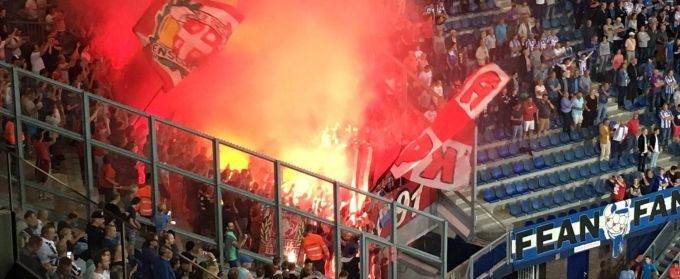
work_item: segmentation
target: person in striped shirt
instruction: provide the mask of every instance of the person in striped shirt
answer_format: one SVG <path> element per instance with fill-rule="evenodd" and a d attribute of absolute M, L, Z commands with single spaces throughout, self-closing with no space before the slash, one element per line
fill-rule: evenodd
<path fill-rule="evenodd" d="M 672 103 L 672 97 L 675 92 L 677 88 L 677 84 L 676 79 L 675 79 L 673 70 L 668 70 L 668 71 L 664 79 L 665 84 L 665 88 L 664 93 L 662 97 L 664 102 L 668 104 Z"/>
<path fill-rule="evenodd" d="M 659 142 L 662 147 L 666 146 L 670 138 L 670 133 L 673 120 L 673 115 L 668 108 L 668 104 L 664 103 L 659 113 L 660 123 L 660 130 L 661 130 Z"/>

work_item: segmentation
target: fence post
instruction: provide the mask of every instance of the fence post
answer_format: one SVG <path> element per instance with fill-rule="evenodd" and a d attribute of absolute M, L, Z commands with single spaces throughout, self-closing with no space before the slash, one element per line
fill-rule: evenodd
<path fill-rule="evenodd" d="M 275 211 L 277 234 L 276 233 L 277 253 L 284 260 L 286 256 L 284 253 L 283 227 L 282 220 L 283 217 L 281 203 L 281 179 L 282 181 L 281 172 L 281 166 L 279 161 L 274 161 L 274 175 L 275 197 Z"/>
<path fill-rule="evenodd" d="M 214 175 L 215 205 L 216 215 L 215 213 L 216 231 L 217 236 L 216 241 L 218 246 L 218 250 L 220 254 L 218 258 L 220 266 L 224 266 L 224 231 L 223 220 L 222 211 L 223 211 L 221 190 L 220 183 L 221 182 L 220 165 L 219 151 L 220 145 L 218 139 L 213 139 L 213 161 Z"/>

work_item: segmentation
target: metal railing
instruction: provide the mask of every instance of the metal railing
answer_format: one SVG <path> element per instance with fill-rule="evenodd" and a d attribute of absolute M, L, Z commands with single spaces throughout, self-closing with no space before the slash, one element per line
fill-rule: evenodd
<path fill-rule="evenodd" d="M 510 252 L 506 248 L 510 240 L 510 233 L 509 231 L 499 237 L 478 251 L 474 254 L 466 261 L 461 264 L 449 272 L 448 279 L 475 279 L 475 269 L 474 264 L 484 256 L 492 252 L 499 247 L 504 247 L 502 248 L 506 250 L 506 254 L 503 260 L 499 261 L 498 263 L 494 263 L 494 266 L 500 263 L 505 262 L 505 264 L 509 264 L 511 258 L 509 254 Z"/>
<path fill-rule="evenodd" d="M 283 234 L 284 224 L 284 217 L 292 216 L 303 223 L 308 222 L 321 224 L 331 229 L 333 235 L 338 236 L 343 232 L 350 232 L 367 241 L 360 244 L 367 247 L 371 243 L 398 253 L 404 253 L 423 263 L 431 263 L 438 270 L 436 276 L 443 279 L 446 275 L 447 225 L 443 219 L 428 213 L 419 211 L 383 197 L 347 186 L 331 179 L 214 137 L 153 116 L 138 110 L 0 62 L 0 67 L 9 72 L 11 80 L 11 102 L 0 110 L 0 116 L 14 123 L 15 153 L 19 160 L 25 160 L 26 154 L 22 130 L 39 129 L 58 134 L 64 141 L 69 141 L 81 147 L 83 195 L 92 201 L 96 195 L 94 174 L 96 169 L 93 153 L 95 149 L 104 150 L 122 160 L 130 160 L 137 164 L 145 166 L 150 174 L 149 184 L 152 188 L 153 209 L 162 203 L 171 204 L 175 201 L 172 196 L 164 196 L 159 185 L 163 175 L 178 178 L 171 181 L 192 181 L 187 183 L 198 184 L 213 190 L 214 206 L 214 232 L 197 232 L 195 224 L 186 216 L 176 216 L 181 218 L 172 229 L 181 234 L 215 246 L 219 251 L 220 265 L 225 264 L 224 241 L 223 195 L 247 199 L 273 212 L 269 226 L 275 236 L 273 255 L 285 256 L 287 252 Z M 396 226 L 392 226 L 388 236 L 382 236 L 370 230 L 362 230 L 340 220 L 341 194 L 348 193 L 363 197 L 374 204 L 382 204 L 380 208 L 389 214 L 389 223 L 401 214 L 411 214 L 428 220 L 435 228 L 433 234 L 440 239 L 439 251 L 431 252 L 404 245 L 399 239 Z M 77 113 L 65 116 L 74 120 L 63 127 L 52 125 L 23 113 L 20 101 L 25 88 L 35 88 L 43 84 L 60 91 L 62 98 L 68 97 L 77 105 Z M 146 143 L 146 147 L 138 150 L 124 144 L 109 143 L 93 139 L 90 117 L 97 112 L 97 107 L 106 107 L 134 119 L 143 125 L 137 127 Z M 221 152 L 235 152 L 247 156 L 248 160 L 260 162 L 268 172 L 273 174 L 271 192 L 263 194 L 229 184 L 222 175 L 223 166 L 231 162 L 221 162 Z M 330 189 L 333 198 L 329 203 L 332 208 L 330 216 L 325 216 L 306 211 L 294 203 L 284 199 L 284 171 L 299 176 L 305 176 Z M 194 168 L 182 167 L 187 158 L 180 158 L 178 163 L 169 158 L 159 159 L 182 148 L 181 144 L 168 144 L 161 146 L 159 141 L 166 141 L 170 138 L 188 139 L 193 142 L 202 142 L 209 152 L 210 170 L 199 175 Z M 16 171 L 18 190 L 18 207 L 26 207 L 26 169 L 20 163 Z M 240 249 L 240 253 L 253 256 L 258 261 L 271 262 L 271 255 L 264 255 L 259 251 Z M 341 242 L 339 237 L 333 237 L 334 259 L 341 259 Z M 390 268 L 390 278 L 397 278 L 400 274 L 395 261 Z M 362 269 L 362 278 L 368 278 L 368 270 Z M 341 262 L 336 260 L 335 271 L 340 270 Z"/>
<path fill-rule="evenodd" d="M 666 224 L 642 255 L 645 256 L 649 256 L 655 263 L 664 254 L 665 250 L 672 241 L 677 237 L 677 233 L 680 228 L 680 222 L 674 221 Z"/>

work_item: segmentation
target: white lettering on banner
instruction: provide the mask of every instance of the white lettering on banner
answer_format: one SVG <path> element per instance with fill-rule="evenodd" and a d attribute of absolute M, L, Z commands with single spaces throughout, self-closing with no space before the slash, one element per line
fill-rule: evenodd
<path fill-rule="evenodd" d="M 421 184 L 412 194 L 407 188 L 399 193 L 396 200 L 399 203 L 405 206 L 421 210 L 420 205 L 420 201 L 422 193 L 423 186 Z M 405 221 L 409 211 L 400 207 L 396 208 L 397 222 L 397 228 Z M 415 217 L 415 213 L 410 211 L 411 215 L 411 219 Z"/>
<path fill-rule="evenodd" d="M 435 147 L 441 146 L 441 141 L 431 128 L 427 128 L 418 138 L 407 145 L 401 153 L 390 170 L 395 178 L 400 178 L 412 169 L 430 154 L 433 152 Z"/>
<path fill-rule="evenodd" d="M 469 186 L 470 181 L 471 163 L 470 157 L 473 147 L 454 140 L 447 140 L 434 152 L 423 159 L 420 163 L 415 165 L 408 179 L 411 181 L 434 188 L 451 191 Z"/>
<path fill-rule="evenodd" d="M 469 76 L 464 84 L 465 87 L 461 90 L 462 94 L 455 95 L 454 99 L 467 114 L 470 118 L 474 119 L 478 115 L 486 108 L 488 104 L 496 95 L 499 90 L 499 87 L 504 86 L 510 79 L 496 64 L 488 64 Z"/>

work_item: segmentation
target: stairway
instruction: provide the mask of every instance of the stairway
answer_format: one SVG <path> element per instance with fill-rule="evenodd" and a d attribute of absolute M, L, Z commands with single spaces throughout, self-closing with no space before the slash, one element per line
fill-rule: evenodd
<path fill-rule="evenodd" d="M 661 274 L 662 273 L 666 273 L 668 269 L 671 265 L 674 260 L 678 260 L 680 251 L 680 234 L 675 234 L 673 239 L 664 250 L 663 254 L 656 260 L 657 266 Z M 659 277 L 662 278 L 664 277 Z"/>

